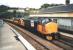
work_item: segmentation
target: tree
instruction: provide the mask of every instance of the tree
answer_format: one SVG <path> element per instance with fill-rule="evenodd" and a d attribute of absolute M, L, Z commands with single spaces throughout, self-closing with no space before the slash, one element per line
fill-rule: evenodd
<path fill-rule="evenodd" d="M 0 7 L 0 14 L 1 12 L 5 12 L 10 8 L 8 6 L 2 5 Z"/>
<path fill-rule="evenodd" d="M 50 4 L 44 3 L 46 4 L 41 5 L 41 8 L 44 8 L 56 6 L 64 5 L 62 4 Z"/>
<path fill-rule="evenodd" d="M 7 11 L 9 8 L 9 7 L 4 5 L 0 5 L 0 18 L 3 18 L 7 12 Z"/>
<path fill-rule="evenodd" d="M 46 8 L 51 5 L 48 4 L 44 4 L 40 7 L 42 8 Z"/>
<path fill-rule="evenodd" d="M 13 13 L 13 17 L 16 17 L 16 10 L 14 10 Z"/>

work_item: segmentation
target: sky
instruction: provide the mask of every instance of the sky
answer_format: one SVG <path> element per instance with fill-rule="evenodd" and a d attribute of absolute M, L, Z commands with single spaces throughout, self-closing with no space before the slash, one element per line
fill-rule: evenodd
<path fill-rule="evenodd" d="M 61 4 L 65 4 L 65 0 L 0 0 L 0 5 L 5 5 L 10 7 L 14 7 L 25 8 L 27 7 L 32 8 L 40 8 L 41 5 L 45 3 L 52 4 L 52 3 Z M 70 3 L 73 3 L 73 0 L 70 0 Z"/>

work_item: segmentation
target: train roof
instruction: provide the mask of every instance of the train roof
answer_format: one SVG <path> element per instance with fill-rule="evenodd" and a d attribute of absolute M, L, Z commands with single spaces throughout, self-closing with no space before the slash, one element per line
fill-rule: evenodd
<path fill-rule="evenodd" d="M 64 5 L 51 7 L 46 8 L 42 8 L 40 11 L 40 13 L 60 13 L 63 12 L 61 13 L 66 12 L 68 13 L 69 12 L 73 12 L 73 4 L 68 4 L 70 5 Z"/>

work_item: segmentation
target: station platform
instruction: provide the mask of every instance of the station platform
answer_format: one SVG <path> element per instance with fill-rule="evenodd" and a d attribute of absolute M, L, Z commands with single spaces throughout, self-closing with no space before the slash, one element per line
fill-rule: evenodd
<path fill-rule="evenodd" d="M 16 36 L 10 28 L 11 28 L 8 24 L 4 23 L 5 24 L 0 24 L 0 50 L 26 50 L 26 49 L 21 42 L 16 40 L 14 36 Z"/>

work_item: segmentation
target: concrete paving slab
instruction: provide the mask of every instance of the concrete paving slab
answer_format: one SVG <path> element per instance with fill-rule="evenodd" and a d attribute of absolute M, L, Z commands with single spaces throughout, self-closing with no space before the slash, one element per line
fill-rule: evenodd
<path fill-rule="evenodd" d="M 21 41 L 17 41 L 14 37 L 15 35 L 12 31 L 11 29 L 10 31 L 10 26 L 8 24 L 4 23 L 1 27 L 0 25 L 0 50 L 26 50 L 26 48 L 19 42 Z"/>

